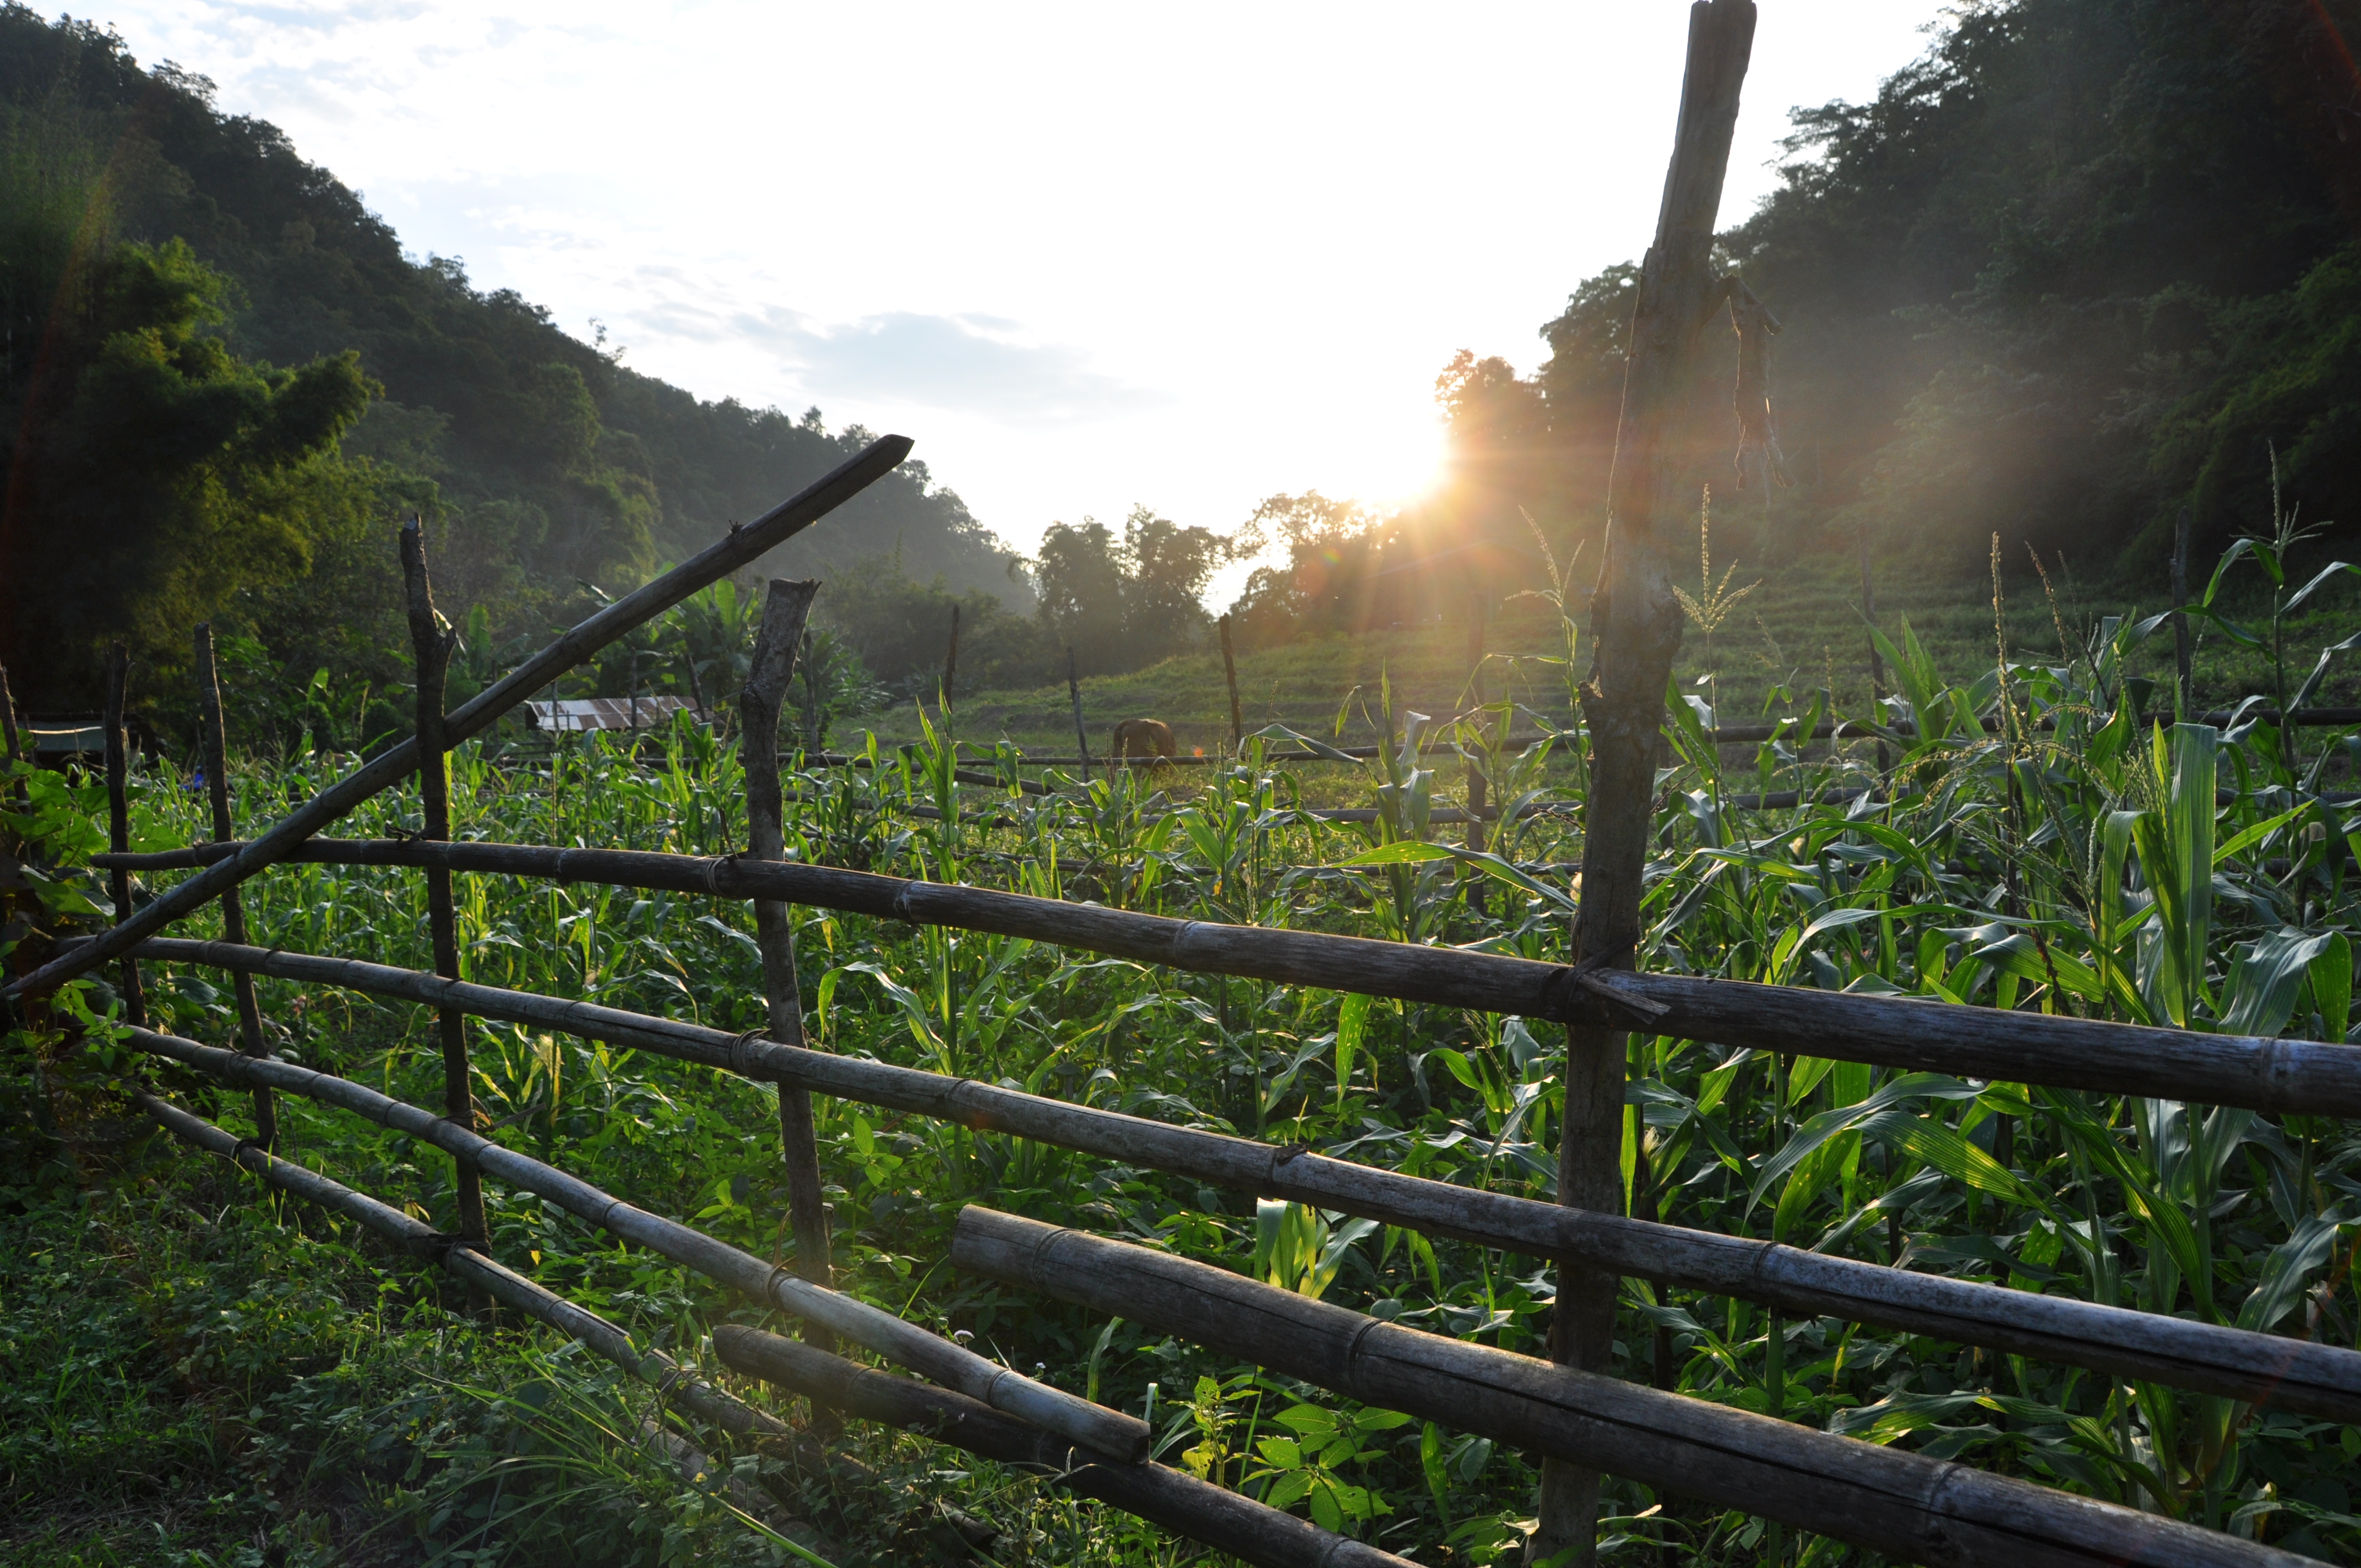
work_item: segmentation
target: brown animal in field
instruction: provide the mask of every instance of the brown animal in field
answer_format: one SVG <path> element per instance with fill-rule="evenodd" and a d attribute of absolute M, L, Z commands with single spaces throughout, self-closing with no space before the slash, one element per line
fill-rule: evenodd
<path fill-rule="evenodd" d="M 1153 762 L 1176 756 L 1176 746 L 1170 728 L 1163 722 L 1147 718 L 1133 718 L 1119 722 L 1113 729 L 1113 758 L 1119 762 Z"/>

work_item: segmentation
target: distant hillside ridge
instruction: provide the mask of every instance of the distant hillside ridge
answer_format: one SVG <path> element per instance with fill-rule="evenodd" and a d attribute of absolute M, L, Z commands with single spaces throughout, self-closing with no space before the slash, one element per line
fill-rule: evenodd
<path fill-rule="evenodd" d="M 209 80 L 169 62 L 144 69 L 111 29 L 0 5 L 0 220 L 13 263 L 0 294 L 6 332 L 5 394 L 12 430 L 82 366 L 61 358 L 64 317 L 99 318 L 77 290 L 113 299 L 103 259 L 183 241 L 196 266 L 163 265 L 189 301 L 178 344 L 214 342 L 255 374 L 236 396 L 252 403 L 273 374 L 344 356 L 370 395 L 357 420 L 320 403 L 302 450 L 278 454 L 287 469 L 343 458 L 373 487 L 362 508 L 415 504 L 429 511 L 456 615 L 485 603 L 504 636 L 544 625 L 588 583 L 616 592 L 798 489 L 872 437 L 858 427 L 829 432 L 817 409 L 799 414 L 708 400 L 621 366 L 619 354 L 572 336 L 516 291 L 477 289 L 457 259 L 406 256 L 394 230 L 329 171 L 304 159 L 277 126 L 219 109 Z M 756 567 L 763 575 L 828 575 L 862 558 L 895 556 L 913 578 L 992 592 L 1029 609 L 1029 586 L 1008 570 L 1012 554 L 916 460 Z M 45 451 L 53 469 L 72 442 L 10 435 L 11 515 L 0 541 L 0 564 L 12 576 L 44 559 L 37 534 L 62 517 L 17 470 Z M 193 566 L 169 588 L 187 615 L 239 612 L 234 589 Z M 315 565 L 323 549 L 296 508 L 281 508 L 285 551 Z M 15 658 L 41 663 L 38 608 L 17 614 Z M 116 314 L 116 340 L 150 332 L 154 323 Z M 248 491 L 214 475 L 234 500 Z M 155 628 L 156 659 L 170 638 Z"/>

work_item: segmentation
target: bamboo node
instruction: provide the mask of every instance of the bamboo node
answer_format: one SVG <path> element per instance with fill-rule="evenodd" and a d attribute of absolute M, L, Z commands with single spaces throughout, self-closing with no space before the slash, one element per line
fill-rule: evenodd
<path fill-rule="evenodd" d="M 1358 1380 L 1356 1374 L 1357 1360 L 1366 1341 L 1374 1332 L 1386 1325 L 1384 1320 L 1372 1317 L 1365 1320 L 1356 1330 L 1345 1347 L 1343 1361 L 1345 1380 L 1349 1385 L 1357 1386 Z"/>
<path fill-rule="evenodd" d="M 445 1265 L 452 1250 L 468 1245 L 467 1237 L 458 1234 L 435 1231 L 407 1237 L 403 1244 L 404 1250 L 412 1255 L 427 1260 L 439 1266 Z"/>

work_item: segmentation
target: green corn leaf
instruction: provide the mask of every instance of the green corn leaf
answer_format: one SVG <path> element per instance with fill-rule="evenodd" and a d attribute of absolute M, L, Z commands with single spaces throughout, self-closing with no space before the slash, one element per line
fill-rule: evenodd
<path fill-rule="evenodd" d="M 2342 932 L 2332 932 L 2323 951 L 2313 959 L 2309 971 L 2314 1002 L 2325 1026 L 2326 1038 L 2333 1042 L 2343 1042 L 2349 1028 L 2353 976 L 2353 957 L 2348 938 Z"/>
<path fill-rule="evenodd" d="M 1356 1057 L 1374 999 L 1364 993 L 1356 992 L 1345 995 L 1340 1006 L 1335 1045 L 1335 1098 L 1340 1106 L 1348 1089 Z"/>
<path fill-rule="evenodd" d="M 2329 1259 L 2346 1220 L 2341 1208 L 2327 1214 L 2305 1215 L 2290 1235 L 2265 1257 L 2260 1279 L 2238 1309 L 2236 1327 L 2255 1332 L 2271 1332 L 2301 1297 L 2307 1277 Z"/>
<path fill-rule="evenodd" d="M 1966 1185 L 2019 1205 L 2047 1211 L 2048 1204 L 2042 1197 L 1957 1130 L 1935 1117 L 1894 1110 L 1868 1120 L 1861 1124 L 1861 1135 L 1888 1141 L 1931 1168 Z"/>
<path fill-rule="evenodd" d="M 2225 1033 L 2275 1037 L 2285 1028 L 2301 989 L 2317 962 L 2345 938 L 2334 933 L 2312 935 L 2282 927 L 2257 938 L 2234 961 L 2224 989 L 2225 1010 L 2221 1025 Z M 2345 972 L 2348 993 L 2350 982 L 2349 950 Z"/>
<path fill-rule="evenodd" d="M 1566 891 L 1552 887 L 1498 855 L 1444 844 L 1403 840 L 1371 848 L 1335 863 L 1342 869 L 1358 869 L 1453 860 L 1474 866 L 1494 879 L 1539 896 L 1568 913 L 1576 912 L 1578 904 Z"/>

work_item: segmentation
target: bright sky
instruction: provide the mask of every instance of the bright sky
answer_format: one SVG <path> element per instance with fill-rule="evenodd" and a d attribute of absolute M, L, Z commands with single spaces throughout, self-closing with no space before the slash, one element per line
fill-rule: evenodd
<path fill-rule="evenodd" d="M 223 108 L 270 119 L 395 225 L 411 251 L 462 257 L 479 287 L 512 286 L 585 338 L 600 321 L 633 367 L 695 390 L 901 432 L 986 524 L 1023 549 L 1053 520 L 1119 520 L 1134 502 L 1226 532 L 1268 494 L 1309 488 L 1378 501 L 1416 493 L 1437 456 L 1433 378 L 1461 346 L 1532 368 L 1543 353 L 1536 331 L 1582 279 L 1645 247 L 1670 148 L 1688 7 L 1682 0 L 1559 0 L 1554 5 L 1058 5 L 559 4 L 535 0 L 121 0 L 86 14 L 117 27 L 143 63 L 170 60 L 218 82 Z M 1764 0 L 1722 219 L 1741 217 L 1768 189 L 1789 106 L 1864 96 L 1920 52 L 1941 0 Z"/>

